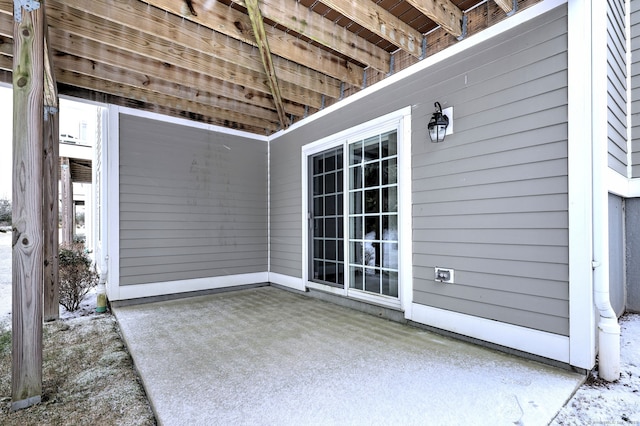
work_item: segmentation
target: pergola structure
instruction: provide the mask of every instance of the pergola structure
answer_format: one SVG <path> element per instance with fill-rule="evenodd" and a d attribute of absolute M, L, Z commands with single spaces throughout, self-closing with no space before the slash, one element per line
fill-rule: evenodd
<path fill-rule="evenodd" d="M 42 390 L 42 321 L 57 318 L 58 177 L 58 93 L 143 109 L 250 132 L 269 135 L 345 98 L 489 26 L 538 0 L 381 0 L 260 0 L 180 1 L 158 0 L 99 0 L 88 2 L 77 0 L 0 0 L 0 81 L 12 81 L 14 97 L 13 172 L 13 410 L 39 403 Z M 61 179 L 70 180 L 64 163 Z"/>
<path fill-rule="evenodd" d="M 540 0 L 358 0 L 263 0 L 256 4 L 244 1 L 124 0 L 68 1 L 48 0 L 46 9 L 53 64 L 60 93 L 176 116 L 264 135 L 268 135 L 343 99 L 489 27 Z M 0 0 L 0 79 L 9 83 L 13 52 L 13 1 Z M 35 4 L 35 1 L 22 1 L 17 4 Z"/>

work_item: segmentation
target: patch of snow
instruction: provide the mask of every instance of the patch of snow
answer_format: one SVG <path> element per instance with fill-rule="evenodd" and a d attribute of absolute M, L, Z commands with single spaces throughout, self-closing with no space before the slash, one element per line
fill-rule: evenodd
<path fill-rule="evenodd" d="M 97 301 L 96 292 L 96 287 L 93 287 L 82 300 L 79 307 L 76 311 L 70 312 L 60 304 L 60 319 L 66 319 L 75 318 L 93 315 L 95 314 L 96 305 Z"/>
<path fill-rule="evenodd" d="M 636 425 L 640 424 L 640 314 L 626 314 L 620 320 L 621 330 L 621 376 L 619 380 L 612 383 L 606 382 L 598 377 L 597 368 L 592 372 L 590 376 L 560 412 L 551 425 L 576 425 L 597 424 Z"/>

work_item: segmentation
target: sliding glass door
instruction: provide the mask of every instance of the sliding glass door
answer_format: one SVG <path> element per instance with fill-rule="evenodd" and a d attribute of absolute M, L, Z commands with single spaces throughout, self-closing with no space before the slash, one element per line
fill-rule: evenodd
<path fill-rule="evenodd" d="M 308 210 L 309 228 L 309 281 L 330 286 L 344 288 L 347 293 L 352 292 L 398 298 L 398 154 L 397 129 L 360 139 L 356 138 L 338 142 L 333 147 L 308 156 L 309 190 Z"/>

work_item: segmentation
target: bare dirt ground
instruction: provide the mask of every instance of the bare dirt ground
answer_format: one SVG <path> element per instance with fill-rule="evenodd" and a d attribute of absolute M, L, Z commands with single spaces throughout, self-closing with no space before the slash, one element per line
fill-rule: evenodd
<path fill-rule="evenodd" d="M 10 413 L 11 393 L 11 341 L 8 331 L 0 332 L 0 425 L 90 425 L 97 424 L 120 425 L 154 425 L 155 421 L 144 391 L 133 366 L 131 358 L 121 340 L 115 318 L 109 314 L 93 315 L 46 323 L 43 333 L 43 383 L 42 402 L 32 407 Z"/>
<path fill-rule="evenodd" d="M 26 409 L 11 412 L 11 295 L 11 233 L 0 233 L 0 425 L 92 425 L 96 424 L 113 425 L 155 425 L 155 419 L 130 356 L 123 343 L 116 320 L 111 314 L 95 314 L 95 294 L 89 294 L 79 310 L 73 313 L 66 312 L 61 306 L 61 320 L 45 324 L 43 328 L 43 378 L 42 403 Z"/>

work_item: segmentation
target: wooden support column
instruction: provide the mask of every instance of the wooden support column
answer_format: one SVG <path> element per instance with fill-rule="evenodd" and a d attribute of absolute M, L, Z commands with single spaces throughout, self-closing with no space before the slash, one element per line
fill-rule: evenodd
<path fill-rule="evenodd" d="M 52 55 L 49 40 L 45 14 L 45 26 L 44 79 L 44 137 L 43 144 L 44 148 L 43 179 L 43 221 L 44 251 L 43 315 L 45 322 L 59 319 L 59 261 L 58 257 L 59 249 L 59 200 L 58 196 L 59 166 L 59 107 L 57 87 L 53 67 Z"/>
<path fill-rule="evenodd" d="M 13 178 L 12 207 L 13 223 L 12 264 L 12 410 L 26 408 L 41 401 L 42 387 L 42 287 L 43 283 L 42 216 L 43 121 L 44 109 L 44 10 L 43 3 L 14 0 L 14 26 L 13 31 L 14 45 L 13 68 Z"/>
<path fill-rule="evenodd" d="M 59 319 L 59 263 L 58 259 L 59 233 L 58 223 L 59 219 L 58 179 L 59 161 L 59 116 L 57 107 L 45 106 L 44 135 L 43 217 L 42 216 L 44 241 L 44 321 L 50 321 Z"/>
<path fill-rule="evenodd" d="M 61 210 L 62 218 L 62 231 L 60 241 L 61 244 L 69 244 L 73 242 L 73 189 L 71 177 L 69 158 L 63 157 L 61 160 L 61 174 L 60 178 L 61 182 L 61 198 L 62 206 Z"/>
<path fill-rule="evenodd" d="M 258 5 L 258 0 L 245 0 L 245 3 L 259 50 L 264 68 L 267 76 L 267 79 L 282 128 L 286 129 L 288 125 L 280 89 L 272 59 L 272 57 L 267 38 L 263 23 L 263 18 Z"/>

